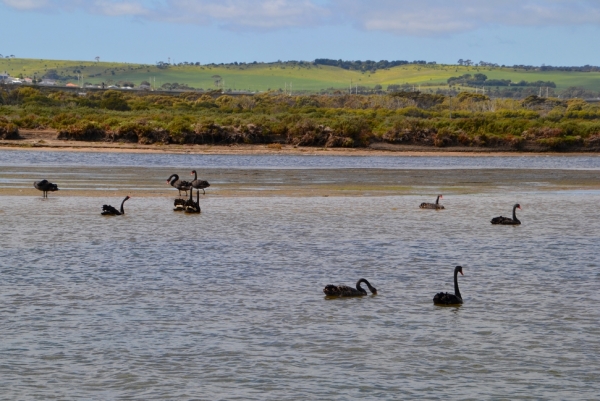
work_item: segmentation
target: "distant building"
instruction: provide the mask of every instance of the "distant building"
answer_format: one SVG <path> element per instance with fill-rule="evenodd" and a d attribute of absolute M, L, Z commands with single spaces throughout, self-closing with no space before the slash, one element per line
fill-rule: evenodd
<path fill-rule="evenodd" d="M 42 79 L 41 83 L 40 81 L 39 84 L 40 85 L 48 86 L 52 86 L 56 85 L 56 81 L 51 79 Z"/>
<path fill-rule="evenodd" d="M 70 83 L 68 83 L 64 86 L 68 87 L 72 87 L 75 88 L 79 87 L 79 86 L 75 84 L 68 82 Z"/>
<path fill-rule="evenodd" d="M 5 72 L 4 73 L 0 73 L 0 82 L 4 83 L 9 81 L 8 80 L 10 79 L 10 75 Z"/>

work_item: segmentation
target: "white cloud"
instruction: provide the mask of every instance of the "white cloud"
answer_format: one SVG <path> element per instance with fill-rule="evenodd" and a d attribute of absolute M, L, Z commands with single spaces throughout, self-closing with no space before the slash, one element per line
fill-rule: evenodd
<path fill-rule="evenodd" d="M 504 26 L 560 26 L 588 24 L 600 24 L 600 0 L 368 0 L 122 0 L 0 0 L 5 5 L 19 10 L 62 11 L 83 10 L 90 13 L 111 16 L 131 16 L 157 21 L 203 25 L 216 24 L 230 30 L 266 30 L 340 23 L 348 23 L 365 30 L 390 32 L 403 35 L 434 36 L 468 31 L 489 25 Z"/>
<path fill-rule="evenodd" d="M 190 0 L 169 0 L 166 14 L 158 19 L 166 18 L 170 21 L 189 23 L 207 23 L 212 22 L 230 29 L 242 29 L 246 28 L 261 29 L 272 29 L 315 25 L 322 21 L 328 14 L 328 10 L 307 0 L 204 0 L 200 1 Z"/>
<path fill-rule="evenodd" d="M 2 2 L 10 7 L 21 10 L 33 10 L 43 8 L 48 5 L 48 0 L 2 0 Z"/>
<path fill-rule="evenodd" d="M 121 1 L 117 2 L 108 0 L 97 0 L 92 2 L 91 1 L 88 9 L 98 14 L 101 14 L 109 16 L 147 16 L 151 15 L 151 10 L 146 6 L 143 3 L 131 1 Z"/>
<path fill-rule="evenodd" d="M 343 13 L 346 20 L 366 30 L 388 31 L 400 34 L 428 36 L 468 31 L 484 26 L 494 25 L 509 26 L 546 26 L 596 24 L 600 24 L 600 0 L 433 0 L 371 0 L 367 2 L 360 0 L 332 0 L 332 5 L 338 14 Z"/>

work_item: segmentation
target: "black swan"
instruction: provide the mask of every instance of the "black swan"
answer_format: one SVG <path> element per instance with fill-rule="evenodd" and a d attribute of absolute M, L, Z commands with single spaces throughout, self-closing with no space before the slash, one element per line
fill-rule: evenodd
<path fill-rule="evenodd" d="M 177 174 L 173 174 L 167 179 L 167 183 L 174 187 L 174 188 L 178 189 L 180 196 L 182 190 L 184 191 L 187 196 L 187 191 L 191 189 L 191 185 L 189 182 L 180 180 L 178 175 Z"/>
<path fill-rule="evenodd" d="M 124 202 L 131 198 L 127 195 L 122 202 L 120 207 L 120 211 L 110 205 L 103 205 L 101 214 L 104 215 L 114 216 L 123 215 L 125 214 L 124 209 Z"/>
<path fill-rule="evenodd" d="M 442 195 L 438 195 L 438 196 L 435 203 L 421 203 L 419 207 L 422 209 L 429 209 L 442 210 L 446 208 L 444 206 L 439 204 L 439 200 L 443 198 L 443 196 Z"/>
<path fill-rule="evenodd" d="M 184 205 L 185 213 L 199 213 L 201 212 L 199 202 L 199 191 L 197 191 L 197 199 L 195 203 L 192 198 L 193 194 L 193 189 L 191 189 L 190 194 L 190 199 L 186 201 Z"/>
<path fill-rule="evenodd" d="M 174 211 L 183 211 L 185 206 L 186 201 L 183 199 L 182 199 L 179 198 L 174 200 Z"/>
<path fill-rule="evenodd" d="M 194 175 L 194 179 L 191 183 L 191 187 L 198 189 L 202 189 L 204 194 L 206 194 L 205 193 L 204 189 L 209 187 L 211 185 L 206 181 L 197 179 L 197 174 L 196 170 L 191 171 L 191 176 L 192 174 Z"/>
<path fill-rule="evenodd" d="M 439 293 L 434 296 L 433 301 L 434 305 L 455 305 L 462 304 L 463 300 L 459 290 L 457 274 L 458 275 L 459 271 L 461 275 L 463 275 L 462 266 L 456 266 L 454 273 L 454 280 L 455 294 L 445 293 Z"/>
<path fill-rule="evenodd" d="M 516 210 L 517 208 L 521 210 L 521 208 L 520 204 L 515 204 L 513 207 L 513 218 L 504 217 L 502 216 L 496 217 L 491 220 L 491 223 L 495 225 L 519 225 L 521 224 L 520 220 L 517 219 L 516 214 Z"/>
<path fill-rule="evenodd" d="M 362 278 L 356 282 L 356 289 L 348 286 L 342 285 L 337 286 L 333 285 L 327 285 L 322 291 L 328 296 L 347 297 L 358 296 L 362 296 L 367 295 L 367 291 L 363 289 L 360 284 L 365 283 L 368 287 L 372 294 L 377 294 L 377 289 L 370 284 L 366 279 Z"/>
<path fill-rule="evenodd" d="M 45 180 L 34 182 L 34 184 L 33 184 L 35 188 L 43 192 L 43 197 L 47 199 L 47 193 L 50 192 L 58 191 L 59 189 L 57 186 L 57 184 L 53 184 L 48 181 L 44 179 Z"/>

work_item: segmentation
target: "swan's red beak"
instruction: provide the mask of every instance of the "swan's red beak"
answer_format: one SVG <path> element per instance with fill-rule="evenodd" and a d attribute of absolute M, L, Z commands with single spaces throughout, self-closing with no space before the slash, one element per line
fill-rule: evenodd
<path fill-rule="evenodd" d="M 461 275 L 464 275 L 462 271 L 459 271 Z"/>

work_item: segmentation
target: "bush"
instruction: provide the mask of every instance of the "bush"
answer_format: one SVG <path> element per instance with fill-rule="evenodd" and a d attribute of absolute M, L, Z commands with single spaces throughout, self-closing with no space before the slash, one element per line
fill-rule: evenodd
<path fill-rule="evenodd" d="M 13 140 L 20 139 L 19 130 L 17 125 L 0 120 L 0 139 Z"/>
<path fill-rule="evenodd" d="M 119 111 L 126 111 L 130 110 L 130 108 L 122 93 L 113 90 L 109 90 L 104 93 L 101 101 L 100 102 L 100 107 L 105 109 Z"/>
<path fill-rule="evenodd" d="M 534 144 L 553 150 L 584 148 L 590 150 L 600 150 L 600 109 L 597 105 L 579 100 L 548 99 L 531 96 L 522 101 L 491 99 L 481 95 L 465 93 L 451 100 L 447 95 L 401 92 L 385 96 L 336 94 L 332 95 L 288 96 L 272 93 L 238 97 L 221 95 L 216 99 L 206 93 L 188 92 L 176 96 L 116 91 L 90 92 L 84 98 L 69 92 L 24 87 L 0 92 L 3 102 L 0 122 L 3 137 L 18 135 L 18 129 L 48 127 L 59 130 L 59 138 L 77 140 L 101 140 L 146 143 L 214 144 L 251 143 L 287 143 L 304 146 L 347 147 L 365 146 L 374 141 L 435 147 L 465 146 L 499 147 L 517 149 Z"/>
<path fill-rule="evenodd" d="M 66 140 L 91 141 L 97 141 L 105 139 L 106 135 L 105 130 L 96 124 L 91 122 L 83 122 L 78 124 L 77 124 L 61 130 L 58 132 L 57 139 Z"/>

